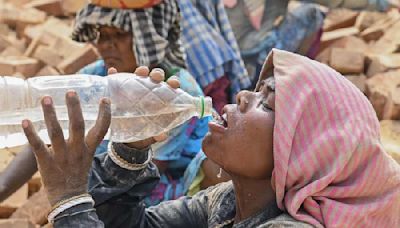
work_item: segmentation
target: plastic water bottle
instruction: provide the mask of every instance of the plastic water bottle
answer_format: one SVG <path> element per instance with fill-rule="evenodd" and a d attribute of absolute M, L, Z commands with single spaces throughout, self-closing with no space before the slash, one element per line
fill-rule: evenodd
<path fill-rule="evenodd" d="M 31 120 L 39 135 L 46 143 L 50 143 L 47 132 L 40 101 L 44 95 L 52 96 L 58 119 L 63 130 L 64 138 L 68 137 L 69 122 L 67 108 L 65 104 L 65 93 L 69 90 L 75 90 L 79 95 L 84 118 L 86 132 L 92 127 L 97 119 L 99 100 L 104 97 L 109 97 L 111 101 L 112 119 L 110 129 L 106 137 L 116 142 L 132 142 L 142 140 L 170 130 L 182 124 L 194 116 L 203 117 L 212 115 L 212 102 L 210 97 L 193 97 L 180 89 L 172 89 L 165 82 L 155 83 L 148 77 L 142 77 L 127 73 L 119 73 L 105 77 L 86 75 L 49 76 L 31 78 L 27 80 L 11 77 L 0 77 L 0 148 L 19 146 L 28 143 L 21 126 L 21 121 L 27 118 Z"/>

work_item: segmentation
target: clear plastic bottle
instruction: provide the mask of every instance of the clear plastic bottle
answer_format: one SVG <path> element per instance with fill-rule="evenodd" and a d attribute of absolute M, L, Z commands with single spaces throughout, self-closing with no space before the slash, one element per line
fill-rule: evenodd
<path fill-rule="evenodd" d="M 99 100 L 104 97 L 110 97 L 112 104 L 112 118 L 110 130 L 106 137 L 116 142 L 132 142 L 151 137 L 170 130 L 182 124 L 193 116 L 202 117 L 212 115 L 212 102 L 210 97 L 193 97 L 180 89 L 172 89 L 165 82 L 155 83 L 148 77 L 141 77 L 127 73 L 119 73 L 105 77 L 86 75 L 48 76 L 31 78 L 27 80 L 10 77 L 0 77 L 0 148 L 19 146 L 27 142 L 21 127 L 21 121 L 26 118 L 32 121 L 40 137 L 48 144 L 49 141 L 40 101 L 44 95 L 50 95 L 53 99 L 58 119 L 64 132 L 64 137 L 68 138 L 68 114 L 65 102 L 65 93 L 69 90 L 75 90 L 79 95 L 87 132 L 97 119 Z"/>

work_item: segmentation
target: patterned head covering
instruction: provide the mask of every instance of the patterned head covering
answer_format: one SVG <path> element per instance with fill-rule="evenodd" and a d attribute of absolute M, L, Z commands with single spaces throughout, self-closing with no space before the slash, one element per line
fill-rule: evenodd
<path fill-rule="evenodd" d="M 274 167 L 272 182 L 276 192 L 278 206 L 296 219 L 320 227 L 400 227 L 400 166 L 383 150 L 380 140 L 380 128 L 374 109 L 365 96 L 347 79 L 327 66 L 304 57 L 284 51 L 274 49 L 270 55 L 263 69 L 261 79 L 273 73 L 276 82 L 275 97 L 274 156 Z"/>
<path fill-rule="evenodd" d="M 157 65 L 169 70 L 174 67 L 185 67 L 180 37 L 180 14 L 178 5 L 175 0 L 166 0 L 162 3 L 150 8 L 140 9 L 117 9 L 105 8 L 91 4 L 89 4 L 77 14 L 73 32 L 72 39 L 79 42 L 86 42 L 93 41 L 98 37 L 98 26 L 109 26 L 118 28 L 125 31 L 133 33 L 133 50 L 136 58 L 137 64 L 146 66 Z"/>

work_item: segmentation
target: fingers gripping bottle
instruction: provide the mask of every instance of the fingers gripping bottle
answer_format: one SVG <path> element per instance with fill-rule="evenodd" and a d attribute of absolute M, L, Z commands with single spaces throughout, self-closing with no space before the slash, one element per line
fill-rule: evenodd
<path fill-rule="evenodd" d="M 69 90 L 75 90 L 79 95 L 84 118 L 86 132 L 92 127 L 97 119 L 99 100 L 104 97 L 109 97 L 111 101 L 112 118 L 110 130 L 106 137 L 116 142 L 132 142 L 142 140 L 170 130 L 182 124 L 194 116 L 201 118 L 205 116 L 210 116 L 212 111 L 212 102 L 210 97 L 193 97 L 180 89 L 173 89 L 164 82 L 155 83 L 148 77 L 142 77 L 127 73 L 120 73 L 105 77 L 86 75 L 48 76 L 31 78 L 27 80 L 11 77 L 0 77 L 0 148 L 10 147 L 22 145 L 27 142 L 21 127 L 21 121 L 26 118 L 31 120 L 39 135 L 46 143 L 50 143 L 47 132 L 40 101 L 44 95 L 52 96 L 58 119 L 66 139 L 68 135 L 69 122 L 67 108 L 65 104 L 65 93 Z"/>

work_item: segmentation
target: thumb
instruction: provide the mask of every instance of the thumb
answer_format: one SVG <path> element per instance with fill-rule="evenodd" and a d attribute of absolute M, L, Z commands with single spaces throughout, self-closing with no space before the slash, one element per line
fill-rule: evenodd
<path fill-rule="evenodd" d="M 108 69 L 108 73 L 107 71 L 108 75 L 119 73 L 118 72 L 116 69 L 117 68 L 111 67 Z"/>

